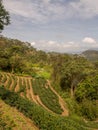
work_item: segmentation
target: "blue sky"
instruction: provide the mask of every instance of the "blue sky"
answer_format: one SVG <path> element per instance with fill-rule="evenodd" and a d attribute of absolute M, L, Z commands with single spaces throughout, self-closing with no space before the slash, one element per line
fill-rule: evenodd
<path fill-rule="evenodd" d="M 5 29 L 2 33 L 3 35 L 8 37 L 30 42 L 34 47 L 40 50 L 63 52 L 72 53 L 76 53 L 89 49 L 94 49 L 98 48 L 98 0 L 3 0 L 4 5 L 7 10 L 9 11 L 11 18 L 11 24 L 5 28 Z"/>

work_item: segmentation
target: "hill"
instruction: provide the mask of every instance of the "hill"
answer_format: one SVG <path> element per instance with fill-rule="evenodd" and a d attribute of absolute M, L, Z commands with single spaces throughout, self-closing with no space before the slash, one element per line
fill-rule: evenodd
<path fill-rule="evenodd" d="M 89 50 L 85 51 L 81 54 L 89 60 L 92 61 L 98 61 L 98 51 L 96 50 Z"/>
<path fill-rule="evenodd" d="M 16 109 L 25 116 L 34 122 L 39 129 L 44 130 L 66 130 L 64 129 L 71 130 L 86 130 L 90 128 L 93 129 L 97 129 L 98 127 L 97 123 L 98 115 L 98 102 L 97 104 L 98 98 L 98 70 L 97 63 L 90 61 L 83 57 L 76 55 L 62 54 L 51 52 L 52 53 L 47 53 L 43 51 L 39 51 L 32 47 L 29 43 L 20 41 L 16 39 L 9 39 L 4 37 L 0 37 L 0 98 L 7 104 L 12 108 Z M 3 119 L 1 124 L 8 122 Z M 19 126 L 22 124 L 18 122 Z M 1 112 L 1 117 L 3 114 Z"/>
<path fill-rule="evenodd" d="M 30 119 L 26 117 L 16 109 L 12 107 L 11 107 L 8 105 L 4 103 L 5 102 L 0 99 L 0 130 L 9 130 L 13 129 L 14 130 L 22 130 L 20 129 L 29 130 L 38 130 L 38 129 Z"/>
<path fill-rule="evenodd" d="M 72 130 L 79 130 L 77 129 L 84 130 L 89 130 L 89 128 L 92 128 L 92 129 L 93 130 L 97 130 L 93 128 L 97 128 L 96 122 L 91 124 L 87 122 L 88 123 L 83 122 L 83 120 L 80 120 L 72 118 L 69 117 L 69 118 L 64 117 L 55 115 L 45 110 L 41 107 L 34 103 L 27 100 L 22 97 L 20 97 L 17 93 L 11 92 L 3 87 L 0 87 L 0 97 L 5 103 L 11 105 L 9 106 L 14 107 L 26 116 L 30 118 L 39 128 L 40 129 L 47 130 L 45 129 L 50 130 L 50 129 L 53 130 L 63 130 L 65 129 L 70 130 L 74 129 Z M 15 129 L 12 127 L 14 127 L 14 123 L 12 123 L 11 122 L 12 126 L 8 125 L 9 126 L 10 126 L 12 130 Z M 5 124 L 6 125 L 8 124 L 6 123 L 10 123 L 6 120 L 2 120 Z M 10 111 L 8 110 L 9 115 L 10 115 Z M 2 126 L 4 124 L 1 124 L 1 128 Z M 21 125 L 20 122 L 19 125 Z M 3 115 L 2 113 L 1 116 Z"/>

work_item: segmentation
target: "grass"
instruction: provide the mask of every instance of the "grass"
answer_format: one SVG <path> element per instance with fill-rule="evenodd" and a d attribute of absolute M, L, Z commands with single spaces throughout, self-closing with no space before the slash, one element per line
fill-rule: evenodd
<path fill-rule="evenodd" d="M 51 75 L 51 70 L 50 66 L 47 65 L 42 67 L 38 64 L 33 64 L 33 68 L 36 73 L 36 74 L 32 76 L 36 78 L 37 77 L 42 77 L 46 79 L 50 79 Z"/>
<path fill-rule="evenodd" d="M 42 71 L 40 71 L 38 75 L 41 77 L 45 77 L 43 78 L 48 79 L 50 78 L 50 73 L 44 70 Z"/>

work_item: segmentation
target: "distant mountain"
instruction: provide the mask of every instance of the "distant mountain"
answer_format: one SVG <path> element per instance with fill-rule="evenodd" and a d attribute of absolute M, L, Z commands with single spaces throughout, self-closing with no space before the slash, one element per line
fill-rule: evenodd
<path fill-rule="evenodd" d="M 88 59 L 88 60 L 93 61 L 98 61 L 98 51 L 96 50 L 87 50 L 83 52 L 82 55 Z"/>

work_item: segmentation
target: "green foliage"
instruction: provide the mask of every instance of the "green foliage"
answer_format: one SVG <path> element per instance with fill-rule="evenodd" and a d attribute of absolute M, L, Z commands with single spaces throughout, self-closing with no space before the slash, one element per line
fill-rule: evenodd
<path fill-rule="evenodd" d="M 6 58 L 2 58 L 1 56 L 0 61 L 0 69 L 2 69 L 6 70 L 8 66 L 8 60 Z"/>
<path fill-rule="evenodd" d="M 26 116 L 28 117 L 35 122 L 35 123 L 39 128 L 41 130 L 88 130 L 88 128 L 86 128 L 86 124 L 84 123 L 83 125 L 79 122 L 78 121 L 76 122 L 72 119 L 64 117 L 58 116 L 55 115 L 55 116 L 44 110 L 42 107 L 38 106 L 35 104 L 21 97 L 17 94 L 13 92 L 11 92 L 7 90 L 3 87 L 0 87 L 0 97 L 8 104 L 13 107 L 15 107 Z"/>
<path fill-rule="evenodd" d="M 23 91 L 24 95 L 26 91 L 26 87 L 24 83 L 22 83 L 22 78 L 19 78 L 19 89 L 18 93 L 22 93 Z"/>
<path fill-rule="evenodd" d="M 53 70 L 53 76 L 54 82 L 56 81 L 63 90 L 71 92 L 70 93 L 71 97 L 74 97 L 75 91 L 77 87 L 77 86 L 81 81 L 85 79 L 85 77 L 91 73 L 92 71 L 93 65 L 90 63 L 85 59 L 82 57 L 75 56 L 71 57 L 63 57 L 62 61 L 60 58 L 58 62 L 56 62 Z"/>
<path fill-rule="evenodd" d="M 59 105 L 59 101 L 57 95 L 54 93 L 53 92 L 48 86 L 48 85 L 45 79 L 43 78 L 39 78 L 32 80 L 32 85 L 34 92 L 34 94 L 39 96 L 44 105 L 46 106 L 51 110 L 56 113 L 61 114 L 62 112 L 61 106 Z"/>
<path fill-rule="evenodd" d="M 10 17 L 8 11 L 7 12 L 2 3 L 2 0 L 0 0 L 0 33 L 4 28 L 4 26 L 9 24 L 10 22 Z"/>
<path fill-rule="evenodd" d="M 1 83 L 5 83 L 7 79 L 7 78 L 6 74 L 2 74 L 4 75 L 0 74 L 2 75 Z"/>
<path fill-rule="evenodd" d="M 42 71 L 40 71 L 39 74 L 40 77 L 44 77 L 45 79 L 49 79 L 50 77 L 50 73 L 44 70 Z"/>
<path fill-rule="evenodd" d="M 43 72 L 40 70 L 44 67 L 47 66 L 51 67 L 50 66 L 48 63 L 48 56 L 49 58 L 48 54 L 42 51 L 35 51 L 37 50 L 33 48 L 30 44 L 31 43 L 23 42 L 22 42 L 16 39 L 10 39 L 2 37 L 0 37 L 0 69 L 4 71 L 8 71 L 8 72 L 24 74 L 32 75 L 36 74 L 36 68 L 34 68 L 33 64 L 38 64 L 40 71 L 39 69 L 40 75 L 41 76 L 42 76 L 46 78 L 49 78 L 50 77 L 50 73 L 48 72 L 46 68 L 45 68 Z M 39 74 L 38 72 L 37 75 Z"/>
<path fill-rule="evenodd" d="M 76 113 L 80 114 L 79 111 L 80 110 L 76 108 L 78 108 L 78 105 L 76 101 L 71 98 L 66 98 L 65 100 L 67 104 L 70 111 L 69 112 L 70 115 L 76 114 Z"/>
<path fill-rule="evenodd" d="M 49 88 L 46 81 L 40 78 L 43 77 L 46 79 L 50 79 L 50 75 L 52 72 L 51 78 L 53 85 L 56 85 L 55 88 L 58 92 L 67 102 L 72 114 L 77 113 L 78 115 L 82 115 L 92 120 L 96 117 L 95 111 L 94 107 L 96 107 L 96 103 L 95 103 L 98 99 L 98 67 L 98 63 L 92 63 L 88 61 L 84 58 L 80 56 L 76 55 L 72 55 L 53 53 L 46 53 L 42 51 L 38 51 L 31 46 L 30 43 L 24 42 L 22 42 L 16 39 L 10 39 L 2 37 L 0 37 L 0 70 L 3 71 L 16 73 L 22 76 L 32 75 L 31 76 L 35 79 L 32 84 L 33 90 L 34 88 L 34 93 L 39 95 L 42 102 L 51 110 L 52 110 L 57 113 L 62 113 L 62 110 L 60 106 L 59 107 L 59 102 L 57 97 Z M 15 78 L 12 76 L 9 77 L 8 85 L 6 85 L 7 78 L 6 74 L 1 74 L 0 78 L 0 82 L 2 86 L 4 83 L 9 89 L 10 83 L 12 86 L 12 91 L 14 91 L 17 84 L 17 77 Z M 29 90 L 30 89 L 30 85 L 27 79 L 27 82 L 23 81 L 19 81 L 19 90 L 19 94 L 23 94 L 24 97 L 26 97 L 27 87 L 26 89 L 27 85 Z M 11 82 L 12 79 L 14 83 L 12 85 Z M 90 104 L 90 106 L 86 106 L 86 104 Z M 70 98 L 71 95 L 71 100 Z"/>
<path fill-rule="evenodd" d="M 91 120 L 93 120 L 97 118 L 98 118 L 98 112 L 97 107 L 98 109 L 98 103 L 97 105 L 95 101 L 91 101 L 86 99 L 84 99 L 81 104 L 80 106 L 80 110 L 82 114 L 82 115 Z"/>
<path fill-rule="evenodd" d="M 98 100 L 98 75 L 92 77 L 91 76 L 89 77 L 87 77 L 87 79 L 80 83 L 77 88 L 75 94 L 76 100 L 81 101 L 86 98 L 86 99 L 93 100 Z"/>
<path fill-rule="evenodd" d="M 0 130 L 12 130 L 14 126 L 13 125 L 11 121 L 10 125 L 7 121 L 7 119 L 5 119 L 2 117 L 2 113 L 0 111 Z"/>

